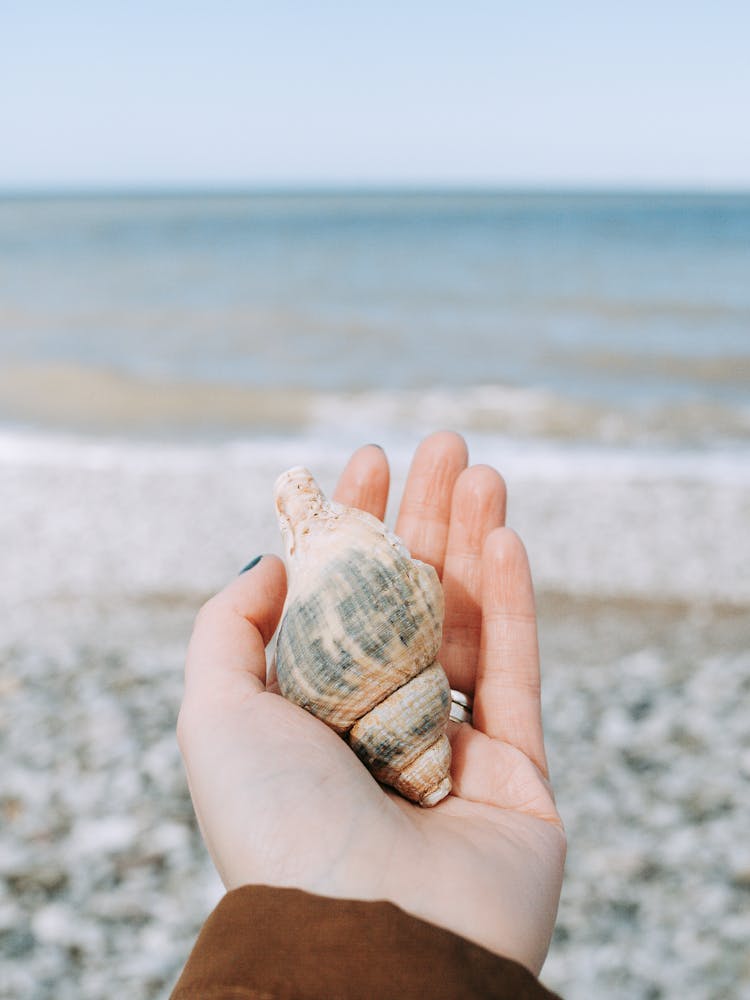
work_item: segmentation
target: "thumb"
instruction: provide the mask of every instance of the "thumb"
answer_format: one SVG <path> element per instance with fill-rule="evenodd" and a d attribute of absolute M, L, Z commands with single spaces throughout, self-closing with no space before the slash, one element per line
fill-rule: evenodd
<path fill-rule="evenodd" d="M 265 647 L 273 635 L 281 614 L 286 593 L 286 576 L 282 561 L 275 556 L 267 555 L 209 600 L 199 611 L 188 649 L 185 672 L 185 700 L 196 698 L 202 704 L 217 700 L 235 699 L 264 690 L 266 685 L 266 664 Z"/>

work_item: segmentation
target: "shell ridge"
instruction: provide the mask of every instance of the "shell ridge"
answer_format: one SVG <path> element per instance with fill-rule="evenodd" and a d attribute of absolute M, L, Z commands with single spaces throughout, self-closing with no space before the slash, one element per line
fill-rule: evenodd
<path fill-rule="evenodd" d="M 357 721 L 346 736 L 353 749 L 373 771 L 380 780 L 386 780 L 406 769 L 444 734 L 450 711 L 450 689 L 448 679 L 440 663 L 436 660 L 389 695 Z"/>

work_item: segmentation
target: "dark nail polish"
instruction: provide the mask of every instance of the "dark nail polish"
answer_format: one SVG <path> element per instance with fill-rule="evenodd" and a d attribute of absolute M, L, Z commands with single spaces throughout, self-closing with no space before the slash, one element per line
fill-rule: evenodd
<path fill-rule="evenodd" d="M 261 554 L 253 559 L 240 571 L 238 575 L 241 575 L 255 567 L 259 563 L 263 557 Z"/>

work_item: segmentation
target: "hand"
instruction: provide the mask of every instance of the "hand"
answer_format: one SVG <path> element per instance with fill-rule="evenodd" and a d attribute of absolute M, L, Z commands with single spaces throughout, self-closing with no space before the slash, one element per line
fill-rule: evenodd
<path fill-rule="evenodd" d="M 467 467 L 466 445 L 459 436 L 443 431 L 424 440 L 414 456 L 395 529 L 415 556 L 434 565 L 442 579 L 446 604 L 443 645 L 439 657 L 453 687 L 474 696 L 473 724 L 451 724 L 453 793 L 433 809 L 423 809 L 378 785 L 344 741 L 321 722 L 267 687 L 266 647 L 279 621 L 286 590 L 283 563 L 269 555 L 210 600 L 199 613 L 187 657 L 185 691 L 177 729 L 196 813 L 208 849 L 228 890 L 250 882 L 295 888 L 336 897 L 389 900 L 417 916 L 518 961 L 538 974 L 549 947 L 561 886 L 566 841 L 549 784 L 541 724 L 538 650 L 533 592 L 526 553 L 517 535 L 504 527 L 505 487 L 498 473 L 486 466 Z M 382 450 L 369 445 L 355 453 L 341 477 L 334 498 L 384 517 L 389 485 L 388 465 Z"/>

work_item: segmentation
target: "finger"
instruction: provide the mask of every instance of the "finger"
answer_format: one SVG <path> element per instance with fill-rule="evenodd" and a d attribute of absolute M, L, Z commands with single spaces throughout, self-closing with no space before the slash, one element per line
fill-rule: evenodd
<path fill-rule="evenodd" d="M 497 528 L 486 539 L 482 560 L 482 628 L 474 704 L 474 726 L 483 732 L 519 748 L 547 777 L 547 767 L 542 733 L 539 657 L 534 596 L 528 559 L 523 544 L 514 532 L 506 528 Z"/>
<path fill-rule="evenodd" d="M 411 464 L 396 525 L 396 534 L 402 539 L 414 557 L 433 565 L 442 578 L 443 567 L 450 517 L 453 488 L 458 477 L 467 464 L 468 456 L 466 444 L 460 435 L 446 430 L 431 435 L 421 442 Z"/>
<path fill-rule="evenodd" d="M 451 686 L 469 695 L 473 695 L 481 632 L 481 555 L 486 538 L 492 530 L 504 524 L 506 504 L 506 485 L 498 472 L 489 466 L 477 465 L 464 470 L 459 476 L 454 487 L 442 583 L 445 597 L 445 610 L 442 645 L 438 658 L 447 673 Z"/>
<path fill-rule="evenodd" d="M 388 462 L 384 450 L 378 446 L 370 444 L 356 450 L 344 470 L 332 498 L 340 503 L 367 511 L 382 520 L 386 510 L 390 478 Z"/>
<path fill-rule="evenodd" d="M 185 673 L 185 699 L 194 698 L 204 704 L 216 699 L 236 698 L 265 688 L 266 676 L 265 647 L 272 637 L 282 611 L 286 590 L 286 577 L 283 564 L 277 557 L 266 555 L 251 569 L 241 575 L 205 604 L 198 614 L 188 650 Z"/>

